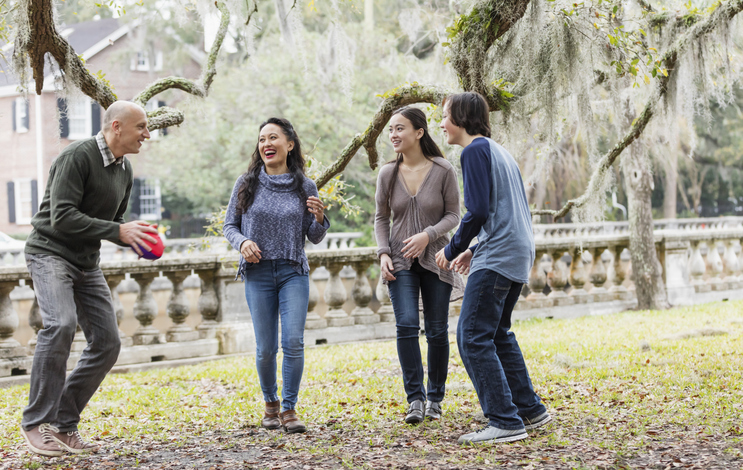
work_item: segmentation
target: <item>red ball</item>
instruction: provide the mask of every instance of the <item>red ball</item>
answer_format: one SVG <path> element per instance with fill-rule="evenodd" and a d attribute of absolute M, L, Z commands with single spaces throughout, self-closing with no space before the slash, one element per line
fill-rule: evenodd
<path fill-rule="evenodd" d="M 157 242 L 153 243 L 146 240 L 141 241 L 152 249 L 149 252 L 140 245 L 140 250 L 142 251 L 144 259 L 152 260 L 156 260 L 160 258 L 163 254 L 164 250 L 164 244 L 162 240 L 158 234 L 148 233 L 146 234 L 150 236 L 156 238 Z"/>

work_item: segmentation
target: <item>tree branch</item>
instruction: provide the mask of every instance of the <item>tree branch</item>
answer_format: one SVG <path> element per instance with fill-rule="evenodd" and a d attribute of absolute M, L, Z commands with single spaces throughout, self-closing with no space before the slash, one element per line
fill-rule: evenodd
<path fill-rule="evenodd" d="M 449 56 L 453 67 L 461 81 L 462 88 L 467 91 L 475 91 L 480 93 L 488 99 L 492 111 L 499 110 L 499 96 L 490 96 L 491 90 L 487 83 L 487 54 L 492 45 L 512 27 L 525 13 L 530 0 L 514 0 L 510 1 L 496 0 L 485 0 L 477 3 L 468 14 L 463 15 L 458 18 L 450 29 L 455 35 L 450 46 Z"/>
<path fill-rule="evenodd" d="M 376 148 L 376 141 L 396 109 L 408 105 L 416 103 L 425 103 L 440 104 L 449 93 L 445 90 L 435 87 L 427 87 L 414 84 L 400 87 L 389 91 L 382 95 L 384 99 L 368 127 L 362 134 L 357 134 L 342 151 L 338 159 L 321 174 L 315 181 L 318 188 L 322 187 L 337 174 L 341 173 L 362 146 L 366 149 L 369 159 L 369 165 L 373 171 L 377 167 L 379 158 Z"/>
<path fill-rule="evenodd" d="M 29 35 L 17 34 L 14 47 L 13 60 L 15 70 L 23 77 L 28 64 L 31 68 L 37 94 L 41 94 L 44 81 L 44 57 L 47 52 L 54 58 L 67 81 L 79 86 L 81 91 L 107 109 L 117 98 L 108 85 L 91 74 L 70 44 L 57 32 L 53 18 L 52 0 L 22 0 L 19 12 L 19 21 L 29 25 Z M 229 26 L 230 14 L 225 4 L 221 2 L 214 2 L 221 13 L 220 26 L 199 81 L 195 82 L 181 77 L 168 77 L 157 80 L 136 96 L 133 101 L 143 106 L 153 97 L 169 89 L 178 89 L 198 97 L 206 97 L 216 74 L 216 62 Z M 162 108 L 148 115 L 149 126 L 152 130 L 180 124 L 184 121 L 183 113 L 172 108 Z"/>
<path fill-rule="evenodd" d="M 116 97 L 110 88 L 103 82 L 95 77 L 85 68 L 84 63 L 67 41 L 56 30 L 54 21 L 52 0 L 22 0 L 18 10 L 19 18 L 18 22 L 28 26 L 27 34 L 17 33 L 15 40 L 13 58 L 14 69 L 23 77 L 27 66 L 31 67 L 37 96 L 41 94 L 44 82 L 44 62 L 45 54 L 49 53 L 56 61 L 65 77 L 80 87 L 81 91 L 92 98 L 105 108 L 115 101 Z"/>
<path fill-rule="evenodd" d="M 163 106 L 147 114 L 148 122 L 148 130 L 154 130 L 174 126 L 182 124 L 185 119 L 184 113 L 176 109 Z"/>
<path fill-rule="evenodd" d="M 580 197 L 570 200 L 560 210 L 533 210 L 531 215 L 551 215 L 555 220 L 564 217 L 571 209 L 583 206 L 598 191 L 606 173 L 611 167 L 622 152 L 640 136 L 655 113 L 656 107 L 662 98 L 667 94 L 669 81 L 676 71 L 675 67 L 679 56 L 695 41 L 712 31 L 722 23 L 729 21 L 743 10 L 743 0 L 730 0 L 729 2 L 722 4 L 705 19 L 697 23 L 684 33 L 664 55 L 661 60 L 664 66 L 668 71 L 668 76 L 660 76 L 653 94 L 640 115 L 634 122 L 628 132 L 616 146 L 599 160 L 598 164 L 592 175 L 586 190 Z"/>
<path fill-rule="evenodd" d="M 138 94 L 132 101 L 144 107 L 147 102 L 155 96 L 169 89 L 178 89 L 195 96 L 203 98 L 206 94 L 202 86 L 186 78 L 170 76 L 170 77 L 162 78 L 147 86 L 147 88 Z"/>

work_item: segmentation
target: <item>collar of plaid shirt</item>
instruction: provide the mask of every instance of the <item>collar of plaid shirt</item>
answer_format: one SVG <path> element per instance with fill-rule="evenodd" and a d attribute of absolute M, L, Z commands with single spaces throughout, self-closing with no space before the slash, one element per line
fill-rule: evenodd
<path fill-rule="evenodd" d="M 111 151 L 106 142 L 101 130 L 96 136 L 97 144 L 101 153 L 103 157 L 104 168 L 112 164 L 122 165 L 122 168 L 124 168 L 124 161 L 123 157 L 116 158 Z"/>

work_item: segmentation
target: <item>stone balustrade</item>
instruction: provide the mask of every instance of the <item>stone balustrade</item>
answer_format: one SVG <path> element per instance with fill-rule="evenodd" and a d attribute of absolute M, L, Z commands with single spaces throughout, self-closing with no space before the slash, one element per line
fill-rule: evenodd
<path fill-rule="evenodd" d="M 110 288 L 124 346 L 116 365 L 123 366 L 173 360 L 213 357 L 254 351 L 255 341 L 251 319 L 241 282 L 235 278 L 238 253 L 226 250 L 222 254 L 193 252 L 163 258 L 157 261 L 133 260 L 103 261 L 101 266 Z M 629 234 L 621 229 L 588 229 L 584 226 L 536 236 L 536 259 L 514 313 L 516 319 L 539 317 L 565 318 L 621 311 L 636 306 L 635 290 L 629 253 Z M 305 343 L 309 345 L 378 339 L 395 338 L 394 316 L 386 287 L 379 279 L 375 248 L 308 250 L 311 277 Z M 743 298 L 742 252 L 743 226 L 739 221 L 721 222 L 699 222 L 677 225 L 663 224 L 655 233 L 655 241 L 670 302 L 674 305 L 691 304 L 723 299 Z M 32 294 L 33 286 L 25 265 L 0 266 L 0 377 L 27 375 L 30 370 L 36 332 L 43 327 L 38 307 Z M 78 333 L 68 365 L 72 369 L 85 345 L 84 335 Z M 454 331 L 461 301 L 450 304 L 450 330 Z M 23 298 L 12 293 L 21 286 L 32 295 Z M 22 336 L 18 331 L 25 330 L 30 335 Z M 326 276 L 313 275 L 322 270 Z"/>

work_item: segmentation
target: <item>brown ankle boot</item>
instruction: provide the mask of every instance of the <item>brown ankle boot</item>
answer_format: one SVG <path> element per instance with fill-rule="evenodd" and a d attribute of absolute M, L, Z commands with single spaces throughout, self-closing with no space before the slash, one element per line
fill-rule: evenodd
<path fill-rule="evenodd" d="M 302 421 L 297 418 L 295 410 L 287 410 L 280 413 L 280 417 L 282 425 L 284 429 L 287 433 L 301 433 L 306 432 L 306 427 Z"/>
<path fill-rule="evenodd" d="M 280 402 L 279 400 L 272 402 L 265 402 L 265 409 L 264 416 L 261 423 L 264 428 L 273 430 L 274 429 L 279 429 L 281 426 L 281 421 L 279 416 L 280 408 Z"/>

